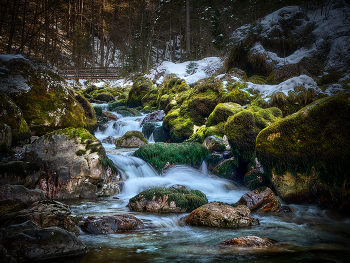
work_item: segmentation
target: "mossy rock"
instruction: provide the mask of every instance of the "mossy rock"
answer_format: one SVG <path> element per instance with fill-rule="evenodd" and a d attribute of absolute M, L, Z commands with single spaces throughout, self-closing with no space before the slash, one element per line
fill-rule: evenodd
<path fill-rule="evenodd" d="M 163 82 L 162 87 L 159 92 L 157 102 L 158 109 L 163 109 L 164 111 L 166 107 L 174 97 L 176 97 L 180 94 L 188 90 L 190 88 L 189 87 L 184 79 L 179 78 L 171 74 L 168 76 L 170 77 L 166 77 Z"/>
<path fill-rule="evenodd" d="M 185 164 L 190 165 L 195 167 L 199 167 L 203 161 L 205 157 L 209 152 L 207 148 L 197 143 L 170 143 L 172 144 L 157 142 L 157 143 L 145 145 L 141 147 L 136 151 L 135 151 L 134 155 L 141 158 L 152 165 L 160 173 L 167 162 L 168 162 L 172 165 L 181 164 Z"/>
<path fill-rule="evenodd" d="M 126 102 L 123 100 L 120 100 L 116 101 L 112 103 L 108 104 L 108 110 L 111 111 L 115 111 L 115 109 L 122 106 L 126 106 Z"/>
<path fill-rule="evenodd" d="M 140 193 L 129 200 L 129 207 L 134 207 L 131 203 L 136 203 L 144 201 L 159 201 L 164 206 L 162 202 L 166 199 L 167 207 L 171 207 L 171 203 L 173 203 L 172 205 L 179 208 L 182 208 L 181 211 L 186 212 L 190 212 L 199 207 L 203 205 L 209 203 L 204 193 L 198 190 L 185 189 L 177 188 L 169 188 L 159 187 L 157 188 L 153 188 L 145 190 Z M 159 206 L 161 212 L 163 207 Z"/>
<path fill-rule="evenodd" d="M 128 98 L 127 100 L 127 104 L 129 107 L 133 107 L 142 106 L 142 102 L 141 101 L 144 96 L 148 94 L 148 92 L 152 90 L 154 86 L 152 82 L 149 78 L 145 77 L 140 77 L 138 78 L 137 78 L 129 92 Z"/>
<path fill-rule="evenodd" d="M 206 123 L 206 126 L 214 126 L 221 122 L 226 122 L 229 116 L 232 116 L 238 112 L 243 110 L 243 108 L 241 105 L 234 103 L 219 103 L 215 108 L 211 114 L 210 114 Z"/>
<path fill-rule="evenodd" d="M 249 104 L 252 100 L 253 99 L 250 93 L 242 89 L 247 89 L 248 86 L 246 82 L 234 82 L 233 84 L 229 85 L 226 86 L 226 88 L 227 92 L 223 92 L 221 96 L 222 96 L 220 100 L 222 102 L 231 102 L 243 105 Z"/>
<path fill-rule="evenodd" d="M 5 130 L 5 125 L 9 126 L 12 134 L 11 138 L 11 142 L 15 145 L 23 141 L 28 142 L 30 135 L 30 130 L 23 116 L 22 112 L 18 106 L 12 101 L 10 97 L 0 91 L 0 127 L 2 127 L 2 130 Z M 12 145 L 7 145 L 6 149 Z"/>
<path fill-rule="evenodd" d="M 348 143 L 350 140 L 349 134 L 350 126 L 350 92 L 347 91 L 341 94 L 318 100 L 302 109 L 296 113 L 281 120 L 271 125 L 262 131 L 257 138 L 256 151 L 258 159 L 266 170 L 270 172 L 275 169 L 277 174 L 283 174 L 287 172 L 294 174 L 309 172 L 313 168 L 321 181 L 330 185 L 335 184 L 341 185 L 350 178 L 350 166 L 347 164 L 350 159 L 350 154 Z"/>
<path fill-rule="evenodd" d="M 115 100 L 113 95 L 112 94 L 108 92 L 103 92 L 105 93 L 101 93 L 94 97 L 92 98 L 95 100 L 107 102 L 113 101 Z"/>
<path fill-rule="evenodd" d="M 343 74 L 342 72 L 334 71 L 330 71 L 323 75 L 322 76 L 317 82 L 318 85 L 325 85 L 333 83 L 337 83 L 342 76 Z"/>
<path fill-rule="evenodd" d="M 97 116 L 102 116 L 102 107 L 100 106 L 95 106 L 93 107 Z"/>
<path fill-rule="evenodd" d="M 265 171 L 256 157 L 254 156 L 249 163 L 247 168 L 247 172 L 244 176 L 244 180 L 243 181 L 246 186 L 253 190 L 262 187 L 270 186 L 271 182 L 270 181 L 270 175 L 266 172 Z"/>
<path fill-rule="evenodd" d="M 237 154 L 244 162 L 248 163 L 255 154 L 255 150 L 256 138 L 260 131 L 268 126 L 272 123 L 280 120 L 282 116 L 282 112 L 277 108 L 272 108 L 264 109 L 257 107 L 251 107 L 239 112 L 233 116 L 229 117 L 225 125 L 225 133 L 227 136 L 232 149 L 234 155 Z"/>
<path fill-rule="evenodd" d="M 154 131 L 153 132 L 154 141 L 157 142 L 166 142 L 170 140 L 170 135 L 169 131 L 164 128 L 163 126 L 158 126 L 160 127 L 155 127 Z"/>
<path fill-rule="evenodd" d="M 120 114 L 124 117 L 130 117 L 141 116 L 141 114 L 138 110 L 134 108 L 130 108 L 126 106 L 119 106 L 115 108 L 114 107 L 114 111 L 118 113 L 119 114 Z"/>
<path fill-rule="evenodd" d="M 225 160 L 214 167 L 213 172 L 216 175 L 223 178 L 228 179 L 234 179 L 236 170 L 237 170 L 238 166 L 238 161 L 236 158 L 232 157 L 233 158 L 227 159 Z"/>
<path fill-rule="evenodd" d="M 224 128 L 225 123 L 223 122 L 221 122 L 214 126 L 206 127 L 202 127 L 197 130 L 196 133 L 192 134 L 189 139 L 185 140 L 188 142 L 194 142 L 203 143 L 206 137 L 207 138 L 209 136 L 216 136 L 223 137 L 225 133 Z"/>
<path fill-rule="evenodd" d="M 157 102 L 159 90 L 158 88 L 155 88 L 151 90 L 141 99 L 141 103 L 143 107 L 157 107 Z"/>
<path fill-rule="evenodd" d="M 144 124 L 142 128 L 142 133 L 144 134 L 145 138 L 147 138 L 148 139 L 154 131 L 156 127 L 161 126 L 158 123 L 154 122 L 148 122 Z"/>
<path fill-rule="evenodd" d="M 163 127 L 169 130 L 172 141 L 177 143 L 182 142 L 187 139 L 193 134 L 193 130 L 194 124 L 189 117 L 181 115 L 180 113 L 180 109 L 178 108 L 170 111 L 165 117 L 163 121 Z"/>
<path fill-rule="evenodd" d="M 138 131 L 127 131 L 123 136 L 116 139 L 115 140 L 114 142 L 117 147 L 136 148 L 138 148 L 146 144 L 147 146 L 148 142 L 147 140 L 144 136 L 142 132 Z"/>
<path fill-rule="evenodd" d="M 262 85 L 266 84 L 266 77 L 262 76 L 254 75 L 250 77 L 249 77 L 247 81 L 250 82 L 255 83 L 253 84 L 258 84 Z"/>

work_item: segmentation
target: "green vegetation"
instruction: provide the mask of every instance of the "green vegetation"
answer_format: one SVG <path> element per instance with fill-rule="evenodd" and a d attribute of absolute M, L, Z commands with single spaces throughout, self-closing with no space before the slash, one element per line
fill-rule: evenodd
<path fill-rule="evenodd" d="M 341 186 L 344 182 L 350 178 L 350 170 L 348 162 L 350 159 L 349 143 L 350 117 L 350 92 L 347 91 L 339 95 L 321 99 L 305 107 L 295 114 L 287 117 L 271 125 L 267 128 L 261 131 L 257 138 L 256 150 L 257 156 L 266 171 L 270 173 L 274 168 L 277 174 L 281 175 L 286 172 L 290 172 L 295 175 L 298 173 L 308 173 L 314 168 L 320 180 L 330 185 L 337 184 Z"/>
<path fill-rule="evenodd" d="M 128 98 L 127 100 L 127 104 L 129 107 L 133 107 L 142 106 L 142 102 L 141 101 L 144 96 L 148 94 L 148 92 L 152 90 L 154 86 L 152 82 L 149 78 L 145 77 L 141 77 L 137 78 L 129 92 Z"/>
<path fill-rule="evenodd" d="M 95 111 L 97 116 L 101 116 L 102 114 L 102 107 L 100 106 L 95 106 L 93 107 Z"/>
<path fill-rule="evenodd" d="M 223 137 L 225 133 L 224 128 L 225 123 L 224 122 L 220 122 L 220 123 L 214 126 L 206 127 L 202 127 L 197 130 L 196 133 L 192 134 L 189 139 L 185 140 L 188 142 L 194 142 L 203 143 L 206 137 L 214 135 L 221 137 Z"/>
<path fill-rule="evenodd" d="M 135 202 L 140 201 L 143 199 L 150 201 L 159 199 L 165 197 L 163 196 L 168 196 L 167 202 L 169 206 L 172 201 L 174 201 L 177 207 L 185 208 L 186 212 L 190 212 L 199 207 L 203 205 L 209 203 L 204 193 L 198 190 L 171 188 L 157 187 L 159 188 L 154 188 L 148 189 L 131 198 L 129 202 Z"/>
<path fill-rule="evenodd" d="M 221 122 L 226 122 L 229 116 L 231 116 L 237 113 L 238 112 L 243 110 L 243 108 L 241 105 L 234 103 L 219 103 L 215 108 L 211 114 L 210 114 L 206 123 L 206 126 L 214 126 L 220 123 Z"/>
<path fill-rule="evenodd" d="M 225 160 L 219 164 L 213 169 L 213 173 L 220 177 L 228 179 L 231 179 L 238 166 L 238 160 L 235 158 L 231 158 L 226 160 Z"/>
<path fill-rule="evenodd" d="M 173 143 L 169 144 L 160 142 L 158 143 L 150 144 L 142 146 L 136 151 L 135 151 L 134 155 L 141 158 L 152 165 L 160 173 L 167 162 L 168 162 L 172 165 L 181 164 L 187 164 L 193 166 L 199 166 L 203 161 L 206 155 L 210 154 L 209 153 L 207 148 L 197 143 Z"/>
<path fill-rule="evenodd" d="M 148 122 L 144 124 L 142 128 L 142 132 L 146 138 L 149 138 L 153 132 L 154 132 L 155 128 L 159 126 L 160 125 L 155 122 Z"/>
<path fill-rule="evenodd" d="M 124 141 L 133 137 L 135 137 L 139 139 L 145 143 L 146 144 L 148 144 L 148 142 L 146 138 L 144 136 L 142 132 L 138 131 L 128 131 L 121 137 L 117 139 L 116 140 L 115 142 L 116 146 L 121 146 Z"/>

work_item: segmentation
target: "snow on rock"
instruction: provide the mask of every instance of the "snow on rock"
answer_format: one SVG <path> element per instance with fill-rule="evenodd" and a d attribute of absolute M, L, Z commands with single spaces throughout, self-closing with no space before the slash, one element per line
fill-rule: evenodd
<path fill-rule="evenodd" d="M 189 61 L 181 63 L 175 63 L 167 61 L 162 62 L 157 68 L 151 69 L 149 74 L 145 75 L 153 81 L 159 84 L 161 83 L 166 75 L 171 73 L 175 74 L 180 78 L 185 79 L 188 84 L 194 83 L 201 79 L 209 77 L 214 74 L 217 70 L 223 66 L 223 61 L 218 57 L 210 57 L 197 61 Z"/>
<path fill-rule="evenodd" d="M 304 86 L 307 90 L 311 88 L 315 89 L 316 92 L 321 92 L 321 91 L 318 87 L 316 82 L 310 77 L 306 75 L 299 75 L 301 76 L 291 78 L 277 85 L 265 85 L 255 84 L 247 81 L 248 87 L 258 91 L 262 94 L 266 101 L 268 101 L 270 96 L 277 92 L 282 92 L 286 95 L 288 96 L 288 92 L 290 91 L 294 91 L 294 88 L 300 86 Z"/>
<path fill-rule="evenodd" d="M 3 60 L 1 61 L 6 62 L 12 59 L 25 59 L 22 55 L 6 54 L 0 54 L 0 60 Z"/>

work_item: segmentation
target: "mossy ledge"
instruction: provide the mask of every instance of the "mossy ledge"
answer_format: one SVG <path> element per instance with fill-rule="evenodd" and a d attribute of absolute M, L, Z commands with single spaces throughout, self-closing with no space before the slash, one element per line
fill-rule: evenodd
<path fill-rule="evenodd" d="M 202 145 L 198 143 L 171 143 L 171 144 L 159 142 L 160 143 L 154 143 L 142 146 L 136 151 L 135 150 L 134 156 L 139 157 L 149 163 L 159 172 L 161 172 L 164 165 L 168 162 L 172 165 L 181 164 L 185 164 L 193 166 L 198 166 L 202 163 L 204 159 L 209 153 L 208 149 Z"/>
<path fill-rule="evenodd" d="M 140 193 L 129 200 L 129 202 L 138 202 L 144 199 L 149 200 L 147 201 L 157 200 L 165 196 L 169 196 L 168 197 L 167 201 L 169 206 L 173 200 L 175 202 L 177 207 L 185 208 L 188 213 L 201 206 L 208 203 L 208 201 L 205 194 L 198 190 L 184 189 L 172 188 L 156 187 L 158 188 L 153 188 L 145 190 Z"/>

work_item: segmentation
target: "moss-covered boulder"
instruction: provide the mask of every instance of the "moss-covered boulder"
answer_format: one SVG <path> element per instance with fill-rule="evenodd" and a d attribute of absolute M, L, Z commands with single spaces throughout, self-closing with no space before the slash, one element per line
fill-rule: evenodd
<path fill-rule="evenodd" d="M 216 202 L 212 202 L 196 209 L 189 214 L 185 219 L 185 223 L 189 225 L 196 226 L 221 227 L 243 227 L 255 225 L 259 224 L 258 220 L 251 217 L 250 214 L 250 210 L 247 206 L 241 205 L 235 207 L 227 204 Z"/>
<path fill-rule="evenodd" d="M 114 140 L 114 145 L 115 143 L 116 147 L 130 148 L 138 148 L 144 145 L 147 145 L 148 143 L 147 139 L 144 136 L 142 132 L 138 131 L 127 131 L 123 136 L 118 138 Z"/>
<path fill-rule="evenodd" d="M 128 206 L 131 210 L 141 212 L 145 211 L 148 212 L 190 212 L 199 207 L 203 205 L 208 203 L 206 196 L 202 192 L 198 190 L 194 190 L 179 188 L 169 188 L 159 187 L 157 188 L 153 188 L 143 191 L 129 200 Z"/>
<path fill-rule="evenodd" d="M 96 117 L 95 112 L 91 105 L 81 94 L 69 89 L 62 78 L 52 71 L 44 68 L 31 66 L 30 61 L 23 59 L 12 60 L 2 64 L 9 69 L 13 67 L 17 69 L 9 72 L 9 76 L 4 79 L 0 78 L 0 88 L 5 94 L 9 96 L 12 100 L 22 112 L 24 119 L 33 133 L 39 136 L 57 129 L 69 127 L 82 127 L 92 131 L 96 124 Z"/>
<path fill-rule="evenodd" d="M 142 101 L 141 103 L 142 98 L 146 95 L 153 89 L 154 89 L 154 86 L 152 82 L 149 78 L 145 77 L 140 77 L 138 78 L 137 78 L 129 92 L 128 98 L 127 100 L 127 104 L 129 107 L 133 107 L 142 106 Z"/>
<path fill-rule="evenodd" d="M 181 108 L 175 108 L 177 109 L 172 109 L 165 117 L 163 121 L 163 127 L 170 131 L 170 136 L 173 142 L 179 143 L 182 142 L 190 137 L 193 133 L 194 124 L 191 119 L 187 115 L 183 115 Z"/>
<path fill-rule="evenodd" d="M 350 92 L 345 92 L 341 94 L 319 100 L 304 108 L 298 112 L 275 123 L 262 131 L 257 138 L 256 151 L 259 160 L 266 171 L 271 172 L 278 178 L 292 178 L 296 175 L 296 179 L 302 175 L 307 180 L 316 176 L 318 180 L 331 187 L 343 187 L 347 189 L 344 183 L 349 181 L 350 175 L 350 169 L 348 163 L 350 157 L 350 153 L 348 145 L 349 140 L 350 120 Z M 302 183 L 303 187 L 311 190 L 310 185 Z M 344 201 L 343 197 L 335 198 L 340 203 Z M 297 184 L 291 180 L 292 186 Z M 282 189 L 275 184 L 278 189 Z"/>
<path fill-rule="evenodd" d="M 45 135 L 34 141 L 28 148 L 34 162 L 38 163 L 43 173 L 38 182 L 37 186 L 44 191 L 50 198 L 55 199 L 88 198 L 96 198 L 99 196 L 108 196 L 119 191 L 118 185 L 116 184 L 119 179 L 119 173 L 111 160 L 107 157 L 104 149 L 100 141 L 83 128 L 65 128 Z"/>
<path fill-rule="evenodd" d="M 269 186 L 270 184 L 270 175 L 266 172 L 264 170 L 262 166 L 256 157 L 254 158 L 252 158 L 252 159 L 248 165 L 247 169 L 247 173 L 244 176 L 244 184 L 251 189 L 256 189 L 265 186 Z"/>
<path fill-rule="evenodd" d="M 135 151 L 134 155 L 143 159 L 150 164 L 160 173 L 167 162 L 168 162 L 172 165 L 181 164 L 185 164 L 190 165 L 195 167 L 199 167 L 202 163 L 206 155 L 210 154 L 209 153 L 207 148 L 197 143 L 173 143 L 169 144 L 168 143 L 158 143 L 150 144 L 142 146 L 136 151 Z"/>
<path fill-rule="evenodd" d="M 237 182 L 239 182 L 239 178 L 237 178 L 236 173 L 236 171 L 238 167 L 238 162 L 237 158 L 233 157 L 230 158 L 225 160 L 214 167 L 213 172 L 216 175 L 223 178 L 235 180 Z"/>
<path fill-rule="evenodd" d="M 210 153 L 216 152 L 220 152 L 225 150 L 226 148 L 226 146 L 222 138 L 215 135 L 211 136 L 209 136 L 204 140 L 203 145 L 208 149 Z"/>
<path fill-rule="evenodd" d="M 23 141 L 27 141 L 30 137 L 30 130 L 23 116 L 22 112 L 19 107 L 15 104 L 9 96 L 0 91 L 0 126 L 2 137 L 2 141 L 3 147 L 0 147 L 5 149 L 11 147 L 12 142 L 15 144 Z"/>
<path fill-rule="evenodd" d="M 124 117 L 130 117 L 141 116 L 141 114 L 137 109 L 128 107 L 126 106 L 117 106 L 119 107 L 115 107 L 113 111 L 119 113 L 117 114 L 121 114 Z"/>
<path fill-rule="evenodd" d="M 268 126 L 272 123 L 277 121 L 281 119 L 282 115 L 281 111 L 277 108 L 262 109 L 254 106 L 239 112 L 233 116 L 229 117 L 225 125 L 225 133 L 227 136 L 234 154 L 238 155 L 240 159 L 247 163 L 249 162 L 251 158 L 255 155 L 255 150 L 256 138 L 260 131 Z"/>
<path fill-rule="evenodd" d="M 179 78 L 174 75 L 170 74 L 165 77 L 158 95 L 157 101 L 157 105 L 158 109 L 160 109 L 165 110 L 168 104 L 172 102 L 175 98 L 175 102 L 177 100 L 181 93 L 183 93 L 189 89 L 189 87 L 184 79 Z"/>
<path fill-rule="evenodd" d="M 207 127 L 203 127 L 199 128 L 196 132 L 191 135 L 189 139 L 185 140 L 188 142 L 194 142 L 203 143 L 205 139 L 206 138 L 210 136 L 216 136 L 223 137 L 225 133 L 224 128 L 225 123 L 223 122 L 220 123 L 214 126 Z"/>
<path fill-rule="evenodd" d="M 157 107 L 157 102 L 159 90 L 158 88 L 153 88 L 141 99 L 141 103 L 143 107 Z"/>
<path fill-rule="evenodd" d="M 229 116 L 232 116 L 238 112 L 243 110 L 244 108 L 240 105 L 236 103 L 219 103 L 215 108 L 211 114 L 210 114 L 206 123 L 206 127 L 214 126 L 220 123 L 221 122 L 226 122 Z"/>
<path fill-rule="evenodd" d="M 247 91 L 249 85 L 245 82 L 237 81 L 233 79 L 228 82 L 228 83 L 222 93 L 220 100 L 220 102 L 229 102 L 236 103 L 240 105 L 245 105 L 250 104 L 254 97 Z"/>

